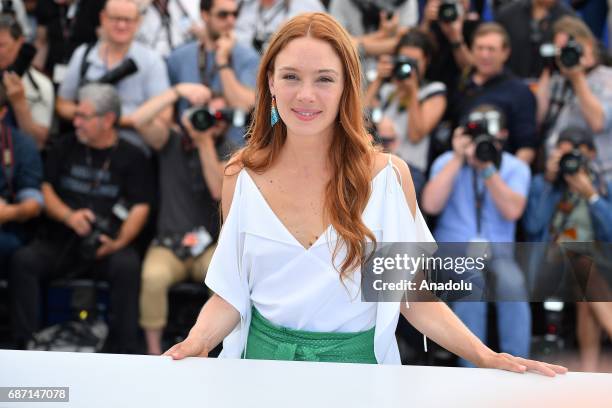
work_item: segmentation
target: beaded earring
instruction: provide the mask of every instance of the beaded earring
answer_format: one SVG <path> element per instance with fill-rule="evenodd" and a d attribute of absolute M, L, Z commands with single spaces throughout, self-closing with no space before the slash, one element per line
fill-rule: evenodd
<path fill-rule="evenodd" d="M 280 119 L 280 118 L 276 104 L 276 99 L 274 95 L 272 96 L 271 109 L 271 126 L 273 127 Z"/>

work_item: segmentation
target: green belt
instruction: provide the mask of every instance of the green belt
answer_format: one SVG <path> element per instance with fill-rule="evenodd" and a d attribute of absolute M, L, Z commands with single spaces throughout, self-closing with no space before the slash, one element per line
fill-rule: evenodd
<path fill-rule="evenodd" d="M 377 362 L 374 352 L 374 328 L 362 332 L 346 333 L 301 331 L 278 326 L 265 319 L 253 306 L 252 316 L 247 343 L 246 359 L 254 359 L 335 362 L 376 364 Z"/>

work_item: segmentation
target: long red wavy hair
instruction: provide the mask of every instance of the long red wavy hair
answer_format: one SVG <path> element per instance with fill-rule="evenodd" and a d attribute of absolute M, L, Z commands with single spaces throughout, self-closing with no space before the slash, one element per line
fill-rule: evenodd
<path fill-rule="evenodd" d="M 366 236 L 374 243 L 375 237 L 362 221 L 362 215 L 371 192 L 371 170 L 373 165 L 374 149 L 364 123 L 361 82 L 362 74 L 358 55 L 348 33 L 333 17 L 323 13 L 307 13 L 292 18 L 276 32 L 261 60 L 257 78 L 257 98 L 252 122 L 247 134 L 247 144 L 230 161 L 230 165 L 238 164 L 255 172 L 265 171 L 276 159 L 286 140 L 288 130 L 281 120 L 272 128 L 270 121 L 272 96 L 268 84 L 268 74 L 273 73 L 276 56 L 291 40 L 307 36 L 328 42 L 335 51 L 343 64 L 345 82 L 340 102 L 338 117 L 329 152 L 329 161 L 332 167 L 332 176 L 326 188 L 324 211 L 325 221 L 332 225 L 339 237 L 333 253 L 334 259 L 344 244 L 346 248 L 346 257 L 340 267 L 340 277 L 344 278 L 362 263 L 365 257 Z"/>

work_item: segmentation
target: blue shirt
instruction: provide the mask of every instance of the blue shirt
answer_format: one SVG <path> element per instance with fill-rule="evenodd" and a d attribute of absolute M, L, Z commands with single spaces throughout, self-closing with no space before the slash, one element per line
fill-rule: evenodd
<path fill-rule="evenodd" d="M 456 176 L 454 181 L 453 188 L 446 205 L 439 218 L 434 234 L 437 241 L 444 242 L 467 242 L 477 237 L 476 202 L 473 181 L 473 168 L 465 164 Z M 482 205 L 481 232 L 480 237 L 493 242 L 514 242 L 516 222 L 505 219 L 496 206 L 481 177 L 477 176 L 478 189 L 484 192 Z M 530 170 L 526 164 L 509 153 L 503 152 L 499 174 L 503 181 L 514 191 L 526 197 L 528 193 L 530 182 Z M 453 156 L 453 151 L 448 151 L 434 161 L 431 171 L 431 177 L 437 175 Z"/>
<path fill-rule="evenodd" d="M 6 128 L 10 129 L 13 147 L 13 163 L 11 180 L 12 194 L 7 181 L 7 170 L 3 167 L 0 172 L 0 196 L 7 201 L 12 201 L 14 194 L 15 202 L 22 202 L 29 199 L 33 199 L 43 206 L 43 197 L 40 189 L 43 175 L 41 158 L 35 143 L 32 138 L 11 127 Z"/>
<path fill-rule="evenodd" d="M 134 41 L 127 52 L 126 58 L 132 58 L 138 68 L 137 72 L 119 81 L 115 86 L 121 100 L 122 115 L 127 115 L 132 113 L 143 103 L 166 90 L 169 86 L 167 70 L 163 59 L 154 51 Z M 58 96 L 71 101 L 77 100 L 80 83 L 80 72 L 87 45 L 85 44 L 77 48 L 70 59 L 66 74 L 59 88 Z M 93 81 L 98 79 L 117 66 L 109 67 L 99 53 L 100 49 L 100 42 L 98 42 L 85 57 L 89 65 L 85 74 L 85 79 Z M 129 129 L 122 129 L 120 133 L 123 138 L 147 152 L 148 148 L 136 131 Z"/>
<path fill-rule="evenodd" d="M 172 85 L 183 82 L 196 83 L 202 83 L 199 57 L 201 50 L 201 43 L 194 41 L 178 48 L 172 52 L 167 61 L 169 77 Z M 238 81 L 245 86 L 255 90 L 257 73 L 260 59 L 259 54 L 251 47 L 236 42 L 231 54 L 230 65 Z M 204 84 L 210 88 L 213 93 L 222 95 L 223 89 L 221 79 L 216 67 L 214 51 L 208 51 L 206 57 L 206 66 Z M 229 127 L 228 138 L 233 142 L 239 145 L 244 144 L 243 138 L 246 128 Z M 178 104 L 178 112 L 179 118 L 189 106 L 189 102 L 182 98 Z"/>

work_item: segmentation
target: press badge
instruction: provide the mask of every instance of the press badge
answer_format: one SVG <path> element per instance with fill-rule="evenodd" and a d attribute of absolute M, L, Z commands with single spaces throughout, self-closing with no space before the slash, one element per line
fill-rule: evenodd
<path fill-rule="evenodd" d="M 195 257 L 201 254 L 208 246 L 212 242 L 212 238 L 208 232 L 204 227 L 200 227 L 200 228 L 188 233 L 183 237 L 182 244 L 185 247 L 189 248 L 191 256 Z"/>

